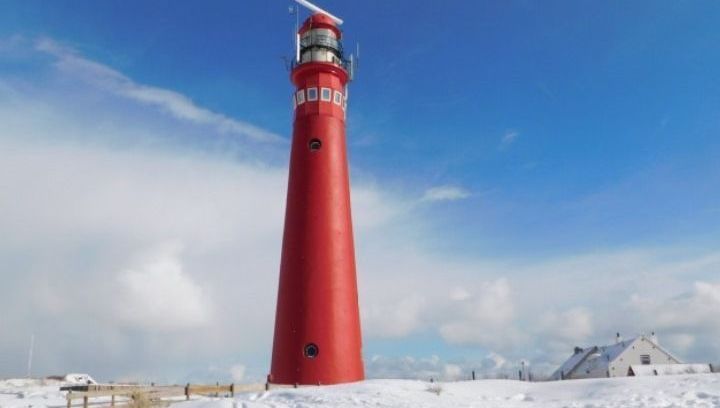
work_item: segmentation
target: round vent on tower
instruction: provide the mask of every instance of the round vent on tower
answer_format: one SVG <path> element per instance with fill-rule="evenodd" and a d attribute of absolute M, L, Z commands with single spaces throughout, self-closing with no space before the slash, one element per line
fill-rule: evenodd
<path fill-rule="evenodd" d="M 317 345 L 313 343 L 308 343 L 304 348 L 304 356 L 311 359 L 316 357 L 319 353 L 319 349 Z"/>
<path fill-rule="evenodd" d="M 313 139 L 311 139 L 308 144 L 310 151 L 313 152 L 319 151 L 322 145 L 321 141 L 319 139 L 315 138 Z"/>

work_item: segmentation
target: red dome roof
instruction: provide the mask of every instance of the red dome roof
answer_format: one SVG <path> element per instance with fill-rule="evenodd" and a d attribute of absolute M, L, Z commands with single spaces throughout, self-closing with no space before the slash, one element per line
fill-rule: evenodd
<path fill-rule="evenodd" d="M 306 19 L 299 31 L 301 35 L 307 31 L 314 28 L 325 28 L 334 31 L 339 40 L 341 36 L 341 32 L 334 21 L 330 17 L 326 15 L 321 13 L 313 14 L 313 15 Z"/>

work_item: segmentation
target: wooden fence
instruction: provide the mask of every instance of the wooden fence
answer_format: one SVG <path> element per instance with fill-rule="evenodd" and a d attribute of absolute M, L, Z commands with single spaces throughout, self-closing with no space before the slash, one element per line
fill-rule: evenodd
<path fill-rule="evenodd" d="M 165 398 L 179 397 L 184 396 L 187 401 L 191 395 L 222 396 L 233 397 L 236 392 L 259 392 L 275 388 L 282 388 L 293 387 L 282 385 L 260 384 L 198 385 L 188 384 L 184 386 L 150 386 L 128 385 L 89 385 L 61 387 L 60 391 L 67 391 L 67 408 L 71 408 L 74 400 L 81 399 L 83 408 L 88 408 L 91 399 L 109 397 L 111 401 L 102 401 L 101 403 L 109 402 L 110 406 L 116 406 L 116 397 L 121 398 L 123 403 L 131 402 L 137 398 L 142 397 L 146 398 L 152 403 L 159 403 Z"/>

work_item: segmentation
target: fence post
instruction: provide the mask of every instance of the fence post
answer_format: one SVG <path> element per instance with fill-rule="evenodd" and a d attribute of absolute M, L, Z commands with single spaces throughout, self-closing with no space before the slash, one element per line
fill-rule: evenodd
<path fill-rule="evenodd" d="M 234 383 L 231 383 L 230 386 L 230 396 L 233 397 L 234 397 L 234 391 L 235 387 Z"/>
<path fill-rule="evenodd" d="M 88 408 L 89 403 L 88 399 L 89 399 L 87 395 L 86 394 L 83 398 L 83 408 Z"/>
<path fill-rule="evenodd" d="M 472 379 L 473 381 L 476 380 L 476 374 L 474 370 L 472 372 Z"/>
<path fill-rule="evenodd" d="M 111 397 L 111 407 L 114 407 L 115 405 L 115 394 L 112 394 Z"/>
<path fill-rule="evenodd" d="M 265 386 L 265 391 L 269 391 L 269 383 L 270 382 L 266 381 Z"/>
<path fill-rule="evenodd" d="M 190 383 L 187 383 L 185 388 L 185 392 L 186 400 L 189 400 L 190 398 Z"/>
<path fill-rule="evenodd" d="M 71 408 L 72 397 L 71 396 L 72 391 L 68 391 L 68 393 L 66 397 L 67 399 L 67 408 Z"/>

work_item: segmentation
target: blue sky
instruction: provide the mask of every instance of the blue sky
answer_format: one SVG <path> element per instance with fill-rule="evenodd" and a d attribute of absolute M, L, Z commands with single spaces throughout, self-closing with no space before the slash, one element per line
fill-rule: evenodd
<path fill-rule="evenodd" d="M 361 297 L 364 301 L 365 352 L 371 372 L 408 376 L 405 356 L 450 376 L 453 366 L 508 370 L 522 358 L 548 370 L 576 343 L 607 341 L 618 329 L 632 333 L 663 329 L 681 356 L 720 360 L 720 349 L 710 341 L 718 325 L 710 316 L 720 308 L 720 239 L 720 47 L 718 2 L 483 2 L 327 1 L 320 4 L 345 19 L 346 49 L 361 43 L 360 74 L 351 86 L 348 136 L 355 200 Z M 95 343 L 99 351 L 118 344 L 159 354 L 151 345 L 203 327 L 209 310 L 239 309 L 230 293 L 203 304 L 248 256 L 261 253 L 254 265 L 267 275 L 252 290 L 263 292 L 263 317 L 272 314 L 291 116 L 289 98 L 291 88 L 282 58 L 292 55 L 293 20 L 286 1 L 141 2 L 19 1 L 0 5 L 0 110 L 8 127 L 4 133 L 6 186 L 16 186 L 43 166 L 64 175 L 37 184 L 39 190 L 18 196 L 5 187 L 2 200 L 13 209 L 0 222 L 6 231 L 50 208 L 25 204 L 45 191 L 67 207 L 49 215 L 53 226 L 37 225 L 37 235 L 76 236 L 60 244 L 8 239 L 0 257 L 17 274 L 18 286 L 35 291 L 40 278 L 21 280 L 51 263 L 61 270 L 97 273 L 97 281 L 117 275 L 133 300 L 136 276 L 174 276 L 180 296 L 199 297 L 189 313 L 198 316 L 155 334 L 150 323 L 131 319 L 122 328 L 109 325 Z M 138 214 L 121 207 L 109 212 L 120 218 L 145 218 L 157 230 L 107 224 L 87 215 L 91 206 L 133 202 L 141 193 L 149 203 L 195 202 L 201 208 L 180 229 L 156 208 Z M 174 379 L 225 372 L 229 354 L 210 353 L 185 364 L 170 356 L 154 365 L 167 368 L 89 368 L 108 378 L 131 375 Z M 269 349 L 267 332 L 233 352 L 247 378 L 261 378 Z M 52 320 L 28 304 L 26 324 L 0 353 L 1 366 L 17 366 L 28 333 Z M 237 219 L 205 201 L 201 193 L 238 203 L 238 211 L 258 211 L 255 219 Z M 138 167 L 185 174 L 144 180 L 139 171 L 120 165 L 127 159 Z M 59 370 L 78 361 L 68 345 L 69 357 L 46 362 L 46 368 Z M 269 209 L 242 206 L 246 195 L 274 200 Z M 99 182 L 110 186 L 106 195 L 69 199 L 72 190 L 84 197 Z M 270 326 L 240 319 L 234 337 L 245 327 L 261 332 Z M 208 243 L 194 242 L 192 230 L 207 226 Z M 77 220 L 88 222 L 82 235 L 69 226 Z M 97 180 L 74 177 L 97 167 Z M 200 282 L 209 268 L 217 270 L 204 288 Z M 674 316 L 673 309 L 693 314 L 696 320 Z M 403 294 L 384 289 L 407 285 Z M 199 339 L 179 343 L 208 346 Z M 376 321 L 390 312 L 397 320 Z M 594 281 L 602 290 L 585 287 Z"/>

